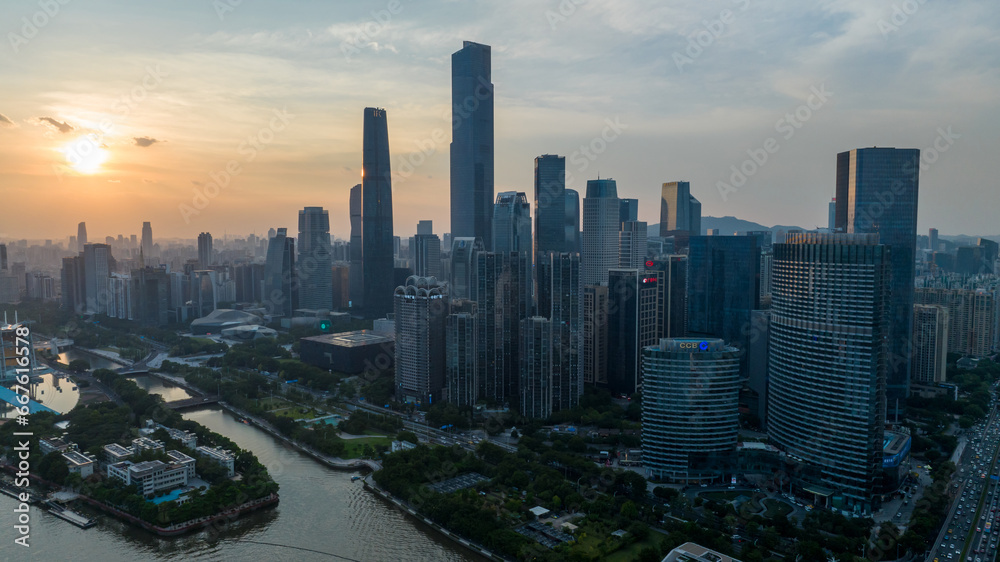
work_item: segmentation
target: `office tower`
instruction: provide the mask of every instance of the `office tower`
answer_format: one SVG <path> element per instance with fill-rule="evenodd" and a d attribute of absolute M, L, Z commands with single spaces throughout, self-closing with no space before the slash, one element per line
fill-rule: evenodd
<path fill-rule="evenodd" d="M 455 237 L 476 237 L 482 240 L 486 248 L 493 248 L 491 223 L 494 192 L 494 86 L 491 81 L 491 46 L 465 41 L 462 49 L 452 54 L 452 122 L 453 134 L 450 149 L 451 217 L 451 234 Z"/>
<path fill-rule="evenodd" d="M 567 211 L 565 180 L 565 157 L 554 155 L 543 155 L 535 158 L 534 181 L 535 237 L 533 254 L 536 267 L 539 262 L 541 253 L 548 251 L 560 252 L 576 250 L 568 246 L 569 238 L 566 233 Z"/>
<path fill-rule="evenodd" d="M 362 184 L 356 184 L 350 191 L 349 207 L 350 211 L 350 279 L 349 286 L 351 306 L 352 309 L 363 307 L 364 284 L 363 263 L 363 189 Z"/>
<path fill-rule="evenodd" d="M 365 316 L 369 318 L 381 318 L 393 310 L 393 294 L 394 290 L 393 275 L 394 262 L 391 176 L 386 113 L 384 109 L 365 108 L 364 119 L 363 187 L 363 299 Z"/>
<path fill-rule="evenodd" d="M 581 238 L 580 225 L 581 221 L 580 200 L 579 194 L 576 190 L 566 189 L 565 194 L 566 211 L 565 222 L 566 251 L 581 252 Z"/>
<path fill-rule="evenodd" d="M 474 406 L 478 398 L 478 386 L 476 366 L 476 320 L 474 303 L 470 301 L 452 301 L 452 311 L 446 319 L 446 379 L 449 402 L 458 406 Z"/>
<path fill-rule="evenodd" d="M 879 243 L 878 234 L 838 234 L 790 233 L 784 243 L 774 245 L 774 266 L 770 332 L 768 407 L 768 433 L 773 444 L 819 472 L 814 483 L 844 496 L 844 510 L 868 514 L 874 509 L 875 486 L 881 475 L 889 324 L 888 314 L 892 270 L 891 247 Z"/>
<path fill-rule="evenodd" d="M 350 267 L 342 265 L 334 265 L 332 268 L 332 303 L 335 310 L 342 311 L 350 308 Z"/>
<path fill-rule="evenodd" d="M 933 287 L 915 289 L 915 303 L 923 305 L 941 305 L 947 309 L 949 322 L 948 333 L 948 351 L 978 358 L 989 356 L 994 351 L 997 334 L 997 295 L 993 292 L 980 288 L 946 288 Z"/>
<path fill-rule="evenodd" d="M 153 263 L 153 243 L 151 223 L 147 221 L 142 223 L 142 225 L 140 250 L 145 260 L 149 260 L 150 263 Z"/>
<path fill-rule="evenodd" d="M 213 240 L 211 234 L 206 232 L 203 232 L 199 234 L 197 241 L 198 251 L 198 264 L 200 268 L 205 269 L 213 265 Z"/>
<path fill-rule="evenodd" d="M 414 265 L 414 273 L 418 276 L 432 276 L 437 278 L 441 278 L 441 242 L 438 236 L 434 234 L 418 234 L 412 240 L 411 254 Z"/>
<path fill-rule="evenodd" d="M 607 385 L 608 301 L 608 287 L 597 285 L 583 286 L 583 365 L 582 369 L 584 382 L 588 384 Z"/>
<path fill-rule="evenodd" d="M 278 228 L 275 236 L 269 239 L 264 275 L 263 302 L 269 314 L 276 316 L 292 317 L 294 312 L 299 306 L 299 285 L 295 260 L 294 239 L 287 237 L 287 228 Z"/>
<path fill-rule="evenodd" d="M 557 411 L 568 409 L 577 405 L 583 392 L 583 301 L 580 257 L 578 253 L 565 253 L 546 252 L 550 284 L 549 290 L 551 306 L 548 314 L 537 315 L 551 320 L 551 411 Z"/>
<path fill-rule="evenodd" d="M 914 332 L 913 336 L 914 348 L 913 373 L 911 381 L 915 383 L 929 384 L 946 382 L 946 371 L 948 347 L 948 332 L 949 322 L 948 309 L 940 305 L 925 305 L 915 304 L 914 309 Z"/>
<path fill-rule="evenodd" d="M 769 337 L 770 321 L 770 309 L 752 311 L 749 331 L 748 348 L 746 354 L 747 387 L 749 391 L 747 395 L 747 406 L 750 413 L 756 415 L 761 427 L 766 429 L 767 425 Z"/>
<path fill-rule="evenodd" d="M 272 239 L 273 238 L 277 235 L 277 233 L 276 229 L 272 227 L 268 231 L 268 240 Z"/>
<path fill-rule="evenodd" d="M 254 303 L 262 301 L 262 285 L 265 273 L 265 265 L 261 264 L 243 264 L 233 267 L 233 275 L 235 283 L 235 298 L 236 302 L 245 303 Z"/>
<path fill-rule="evenodd" d="M 638 221 L 638 199 L 620 199 L 620 209 L 619 222 L 623 224 L 632 221 Z"/>
<path fill-rule="evenodd" d="M 78 251 L 77 237 L 74 234 L 69 237 L 69 242 L 67 248 L 70 251 Z"/>
<path fill-rule="evenodd" d="M 165 268 L 144 267 L 146 268 L 132 270 L 131 276 L 135 318 L 141 324 L 151 326 L 162 326 L 168 324 L 168 311 L 170 307 L 170 291 L 169 276 Z"/>
<path fill-rule="evenodd" d="M 530 207 L 525 193 L 509 191 L 498 194 L 493 210 L 493 252 L 523 252 L 530 253 L 532 249 L 532 240 Z"/>
<path fill-rule="evenodd" d="M 477 315 L 477 359 L 479 398 L 505 403 L 515 407 L 519 399 L 519 367 L 520 321 L 529 316 L 530 299 L 523 291 L 525 276 L 530 275 L 530 262 L 527 254 L 513 252 L 509 253 L 477 252 L 476 257 L 475 296 Z"/>
<path fill-rule="evenodd" d="M 647 248 L 647 223 L 639 221 L 630 220 L 622 223 L 619 235 L 619 267 L 624 268 L 635 268 L 637 269 L 645 267 Z"/>
<path fill-rule="evenodd" d="M 887 415 L 890 420 L 900 420 L 908 391 L 912 350 L 909 343 L 913 328 L 912 323 L 914 295 L 916 232 L 919 184 L 920 151 L 916 149 L 864 148 L 838 153 L 837 158 L 836 192 L 837 212 L 837 228 L 846 233 L 878 233 L 882 244 L 891 246 L 892 270 L 889 359 L 887 382 Z"/>
<path fill-rule="evenodd" d="M 662 184 L 661 194 L 660 229 L 660 237 L 674 236 L 678 233 L 685 233 L 690 236 L 701 236 L 701 203 L 690 194 L 690 183 L 685 181 L 676 181 Z"/>
<path fill-rule="evenodd" d="M 332 257 L 330 241 L 330 227 L 329 212 L 320 207 L 306 207 L 299 212 L 298 277 L 300 284 L 300 306 L 305 309 L 322 310 L 333 310 L 332 273 Z"/>
<path fill-rule="evenodd" d="M 110 246 L 106 244 L 86 244 L 83 249 L 85 310 L 89 314 L 107 314 L 108 298 L 108 279 L 115 268 Z"/>
<path fill-rule="evenodd" d="M 107 308 L 106 313 L 108 317 L 126 320 L 134 320 L 133 308 L 132 283 L 130 277 L 124 274 L 112 273 L 107 280 L 108 289 Z"/>
<path fill-rule="evenodd" d="M 743 350 L 747 349 L 751 311 L 760 309 L 760 281 L 761 253 L 765 243 L 765 235 L 756 234 L 741 236 L 692 236 L 689 241 L 688 268 L 688 306 L 687 325 L 688 335 L 696 335 L 717 337 Z"/>
<path fill-rule="evenodd" d="M 25 298 L 28 300 L 48 300 L 53 298 L 55 294 L 54 289 L 54 279 L 50 276 L 37 271 L 26 274 Z"/>
<path fill-rule="evenodd" d="M 547 318 L 537 316 L 522 320 L 520 328 L 521 335 L 520 372 L 520 412 L 522 416 L 529 418 L 545 419 L 551 415 L 553 410 L 553 388 L 552 357 L 555 350 L 552 344 L 552 322 Z"/>
<path fill-rule="evenodd" d="M 659 259 L 649 260 L 643 265 L 646 270 L 659 272 L 660 304 L 659 316 L 661 320 L 661 327 L 658 333 L 660 338 L 681 338 L 687 334 L 688 292 L 688 257 L 681 255 L 669 255 Z"/>
<path fill-rule="evenodd" d="M 192 313 L 195 318 L 205 317 L 215 310 L 219 301 L 225 299 L 220 299 L 219 294 L 219 288 L 220 282 L 218 276 L 218 272 L 211 270 L 197 270 L 191 272 L 190 278 Z"/>
<path fill-rule="evenodd" d="M 433 220 L 419 220 L 417 227 L 417 235 L 429 235 L 433 234 Z"/>
<path fill-rule="evenodd" d="M 86 226 L 85 222 L 80 222 L 78 226 L 77 244 L 77 248 L 79 252 L 84 252 L 84 246 L 88 243 Z"/>
<path fill-rule="evenodd" d="M 607 350 L 607 387 L 615 394 L 631 395 L 641 388 L 641 349 L 656 343 L 661 328 L 659 315 L 659 272 L 616 268 L 609 271 Z"/>
<path fill-rule="evenodd" d="M 583 285 L 608 285 L 608 270 L 618 267 L 619 259 L 618 236 L 620 225 L 620 204 L 617 194 L 616 182 L 612 179 L 588 180 L 586 196 L 583 202 L 583 221 L 581 262 L 583 270 Z"/>
<path fill-rule="evenodd" d="M 956 251 L 954 271 L 959 274 L 971 276 L 975 275 L 992 274 L 997 257 L 998 249 L 997 243 L 980 237 L 976 246 L 966 246 L 958 247 Z"/>
<path fill-rule="evenodd" d="M 493 211 L 493 219 L 492 223 L 494 252 L 502 253 L 515 252 L 524 254 L 527 264 L 528 275 L 525 276 L 523 289 L 530 305 L 532 301 L 533 282 L 531 274 L 532 252 L 532 224 L 530 214 L 530 207 L 525 193 L 509 191 L 498 194 Z"/>
<path fill-rule="evenodd" d="M 929 229 L 928 244 L 928 249 L 936 253 L 939 249 L 938 233 L 938 229 L 932 228 Z"/>
<path fill-rule="evenodd" d="M 828 229 L 833 233 L 836 229 L 836 197 L 834 197 L 829 204 L 828 209 Z"/>
<path fill-rule="evenodd" d="M 86 298 L 83 260 L 82 256 L 62 258 L 61 281 L 61 290 L 62 308 L 75 314 L 82 314 L 86 312 Z"/>
<path fill-rule="evenodd" d="M 394 292 L 395 338 L 395 378 L 397 399 L 401 401 L 432 404 L 444 399 L 442 391 L 445 379 L 446 361 L 446 319 L 448 315 L 448 297 L 447 286 L 433 278 L 410 276 L 405 285 L 397 287 Z"/>
<path fill-rule="evenodd" d="M 643 347 L 643 383 L 642 438 L 643 462 L 653 477 L 685 482 L 692 479 L 717 478 L 733 471 L 739 426 L 738 420 L 739 368 L 739 350 L 719 339 L 661 339 L 658 345 Z"/>
<path fill-rule="evenodd" d="M 475 238 L 454 238 L 451 254 L 451 278 L 450 293 L 453 299 L 475 299 L 477 263 L 477 253 L 484 251 L 482 240 Z"/>

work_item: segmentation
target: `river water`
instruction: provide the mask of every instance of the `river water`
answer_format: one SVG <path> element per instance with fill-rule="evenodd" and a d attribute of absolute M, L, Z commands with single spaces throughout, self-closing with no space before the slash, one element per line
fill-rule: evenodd
<path fill-rule="evenodd" d="M 330 470 L 253 426 L 240 423 L 233 416 L 219 408 L 205 408 L 185 412 L 184 417 L 198 422 L 254 452 L 280 486 L 281 503 L 275 508 L 261 511 L 242 518 L 223 531 L 204 531 L 176 538 L 162 539 L 103 515 L 95 527 L 84 530 L 35 509 L 31 513 L 30 549 L 14 545 L 14 500 L 0 494 L 0 561 L 25 561 L 98 560 L 102 562 L 148 560 L 239 560 L 245 562 L 268 560 L 455 561 L 480 559 L 364 491 L 360 482 L 351 482 L 352 473 Z M 137 382 L 151 392 L 168 394 L 168 400 L 183 399 L 187 393 L 177 387 L 167 387 L 154 377 L 140 377 Z"/>

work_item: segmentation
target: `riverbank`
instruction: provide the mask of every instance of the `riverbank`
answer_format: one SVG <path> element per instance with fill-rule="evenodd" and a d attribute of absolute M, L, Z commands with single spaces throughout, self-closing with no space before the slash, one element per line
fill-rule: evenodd
<path fill-rule="evenodd" d="M 402 512 L 407 514 L 412 518 L 425 524 L 452 541 L 485 558 L 497 562 L 511 562 L 511 560 L 486 549 L 480 545 L 473 543 L 425 517 L 404 501 L 381 489 L 377 484 L 370 482 L 367 476 L 362 481 L 365 489 L 381 499 L 392 504 Z"/>

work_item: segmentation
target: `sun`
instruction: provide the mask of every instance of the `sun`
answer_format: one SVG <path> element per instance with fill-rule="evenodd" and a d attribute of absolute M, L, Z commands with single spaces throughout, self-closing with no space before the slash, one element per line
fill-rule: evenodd
<path fill-rule="evenodd" d="M 62 151 L 69 166 L 78 173 L 89 175 L 99 172 L 103 163 L 107 160 L 109 153 L 104 148 L 97 135 L 91 134 L 77 139 L 62 147 Z"/>

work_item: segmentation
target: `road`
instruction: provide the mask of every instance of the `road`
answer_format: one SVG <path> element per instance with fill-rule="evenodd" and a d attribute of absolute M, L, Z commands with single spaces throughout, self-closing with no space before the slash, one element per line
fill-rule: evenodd
<path fill-rule="evenodd" d="M 957 466 L 958 472 L 954 477 L 959 486 L 956 494 L 960 494 L 949 512 L 946 523 L 926 560 L 930 562 L 960 561 L 973 562 L 994 561 L 996 554 L 1000 520 L 1000 491 L 997 486 L 1000 473 L 997 462 L 1000 451 L 1000 420 L 996 412 L 995 394 L 990 406 L 991 414 L 987 422 L 978 424 L 969 430 L 965 451 Z"/>

